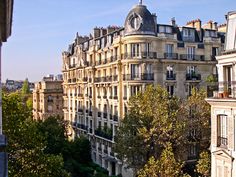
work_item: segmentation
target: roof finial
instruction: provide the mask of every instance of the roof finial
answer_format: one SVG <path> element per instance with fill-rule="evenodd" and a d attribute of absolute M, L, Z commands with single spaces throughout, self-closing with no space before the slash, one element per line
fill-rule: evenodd
<path fill-rule="evenodd" d="M 139 0 L 139 5 L 142 5 L 142 0 Z"/>

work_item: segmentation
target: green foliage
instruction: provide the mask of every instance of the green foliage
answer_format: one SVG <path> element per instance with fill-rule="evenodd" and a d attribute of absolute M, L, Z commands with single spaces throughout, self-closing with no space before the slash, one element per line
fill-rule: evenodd
<path fill-rule="evenodd" d="M 144 167 L 144 168 L 139 171 L 138 173 L 138 177 L 180 177 L 180 176 L 182 177 L 183 175 L 182 169 L 183 163 L 176 161 L 173 151 L 173 149 L 170 143 L 169 142 L 164 150 L 163 150 L 159 160 L 157 160 L 153 157 L 150 158 L 148 162 Z"/>
<path fill-rule="evenodd" d="M 28 79 L 25 79 L 25 80 L 22 87 L 22 94 L 29 94 L 30 92 L 29 84 Z"/>
<path fill-rule="evenodd" d="M 144 92 L 140 93 L 136 96 L 132 97 L 129 102 L 129 112 L 124 119 L 119 129 L 115 138 L 116 143 L 115 146 L 115 150 L 118 154 L 118 156 L 121 160 L 125 160 L 128 165 L 133 168 L 138 170 L 144 166 L 147 162 L 149 158 L 153 156 L 158 159 L 160 157 L 160 153 L 167 144 L 169 142 L 173 144 L 176 152 L 178 152 L 179 158 L 184 153 L 184 149 L 186 129 L 185 110 L 182 105 L 180 100 L 174 97 L 172 98 L 168 95 L 167 91 L 159 86 L 154 88 L 153 86 L 148 86 Z"/>
<path fill-rule="evenodd" d="M 167 144 L 166 148 L 164 149 L 162 153 L 158 164 L 159 166 L 159 171 L 160 177 L 179 177 L 183 175 L 182 170 L 183 163 L 176 161 L 171 144 Z"/>
<path fill-rule="evenodd" d="M 206 83 L 207 82 L 213 83 L 218 81 L 218 78 L 215 76 L 211 74 L 212 75 L 208 75 L 206 79 Z"/>
<path fill-rule="evenodd" d="M 208 177 L 210 176 L 211 162 L 210 153 L 206 151 L 204 151 L 200 154 L 200 158 L 197 163 L 196 168 L 197 172 L 202 176 L 204 177 Z"/>
<path fill-rule="evenodd" d="M 145 164 L 144 168 L 139 171 L 138 173 L 138 177 L 159 177 L 158 172 L 159 172 L 158 168 L 159 169 L 158 161 L 152 156 L 153 157 L 149 158 L 149 160 L 147 164 Z"/>
<path fill-rule="evenodd" d="M 31 111 L 22 101 L 22 97 L 17 93 L 13 93 L 8 95 L 3 94 L 3 114 L 4 130 L 3 128 L 4 133 L 8 138 L 8 144 L 7 151 L 9 154 L 9 176 L 13 176 L 22 177 L 28 176 L 37 177 L 42 175 L 47 177 L 52 176 L 63 176 L 69 176 L 63 168 L 63 161 L 60 155 L 55 156 L 53 155 L 45 154 L 43 151 L 46 145 L 44 137 L 37 129 L 37 123 L 33 121 L 31 115 Z"/>
<path fill-rule="evenodd" d="M 194 129 L 197 133 L 195 137 L 190 137 L 194 139 L 194 141 L 198 143 L 200 148 L 200 151 L 206 150 L 210 145 L 210 122 L 211 114 L 210 110 L 211 108 L 209 104 L 205 101 L 205 99 L 207 96 L 207 95 L 206 91 L 201 89 L 202 90 L 193 89 L 192 91 L 192 95 L 188 98 L 186 106 L 187 106 L 186 109 L 190 110 L 191 114 L 190 113 L 189 117 L 191 121 L 189 124 L 189 130 Z"/>
<path fill-rule="evenodd" d="M 108 177 L 107 171 L 99 167 L 92 162 L 90 154 L 91 154 L 91 148 L 89 140 L 83 137 L 77 138 L 73 141 L 68 141 L 66 134 L 67 123 L 61 117 L 51 117 L 42 122 L 37 122 L 32 120 L 32 111 L 26 103 L 28 96 L 17 93 L 12 93 L 10 94 L 3 94 L 3 111 L 4 133 L 8 138 L 8 144 L 7 151 L 9 154 L 9 176 L 12 177 L 54 177 L 78 177 L 76 176 L 85 177 Z"/>

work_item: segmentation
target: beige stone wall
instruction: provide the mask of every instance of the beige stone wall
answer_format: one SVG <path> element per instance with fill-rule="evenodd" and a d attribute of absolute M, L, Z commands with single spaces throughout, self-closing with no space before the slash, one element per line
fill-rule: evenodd
<path fill-rule="evenodd" d="M 50 116 L 55 116 L 60 115 L 58 116 L 62 117 L 64 116 L 63 109 L 63 96 L 62 85 L 62 81 L 43 81 L 35 84 L 35 88 L 33 92 L 33 115 L 34 119 L 39 120 L 44 120 Z"/>

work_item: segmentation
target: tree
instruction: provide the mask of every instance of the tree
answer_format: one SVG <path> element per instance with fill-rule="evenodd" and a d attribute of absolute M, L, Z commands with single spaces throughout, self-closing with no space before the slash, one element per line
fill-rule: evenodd
<path fill-rule="evenodd" d="M 210 153 L 208 151 L 204 151 L 200 154 L 200 158 L 197 163 L 196 168 L 197 172 L 200 174 L 202 174 L 200 175 L 204 177 L 208 177 L 210 176 L 211 162 Z"/>
<path fill-rule="evenodd" d="M 38 128 L 41 133 L 44 137 L 46 141 L 46 146 L 44 150 L 45 153 L 50 154 L 54 154 L 56 155 L 63 154 L 63 150 L 68 140 L 67 141 L 66 130 L 67 122 L 62 119 L 62 118 L 58 116 L 56 117 L 50 117 L 43 121 L 38 122 Z"/>
<path fill-rule="evenodd" d="M 159 165 L 159 171 L 160 177 L 178 177 L 183 176 L 182 167 L 183 167 L 183 163 L 176 161 L 172 146 L 169 142 L 166 147 L 163 151 L 160 158 L 158 165 Z"/>
<path fill-rule="evenodd" d="M 3 105 L 2 109 L 3 113 L 3 130 L 8 139 L 7 151 L 9 154 L 9 176 L 13 176 L 22 177 L 28 176 L 37 177 L 41 176 L 50 177 L 68 176 L 67 172 L 63 168 L 63 160 L 61 155 L 53 155 L 44 153 L 44 149 L 46 145 L 44 137 L 37 129 L 37 122 L 32 121 L 32 116 L 31 112 L 28 108 L 22 101 L 21 96 L 17 93 L 13 93 L 8 95 L 3 94 Z"/>
<path fill-rule="evenodd" d="M 26 78 L 23 84 L 22 89 L 22 94 L 29 94 L 30 92 L 29 83 L 27 78 Z"/>
<path fill-rule="evenodd" d="M 158 168 L 159 170 L 159 165 L 157 160 L 152 156 L 153 157 L 149 158 L 149 160 L 147 164 L 145 164 L 144 168 L 139 171 L 138 173 L 138 177 L 159 177 L 159 172 Z"/>
<path fill-rule="evenodd" d="M 211 109 L 210 105 L 204 100 L 207 96 L 207 95 L 206 91 L 202 89 L 200 90 L 195 89 L 197 88 L 193 88 L 191 93 L 193 94 L 188 98 L 187 103 L 187 107 L 186 108 L 189 112 L 189 118 L 190 124 L 189 122 L 190 137 L 189 137 L 191 142 L 197 143 L 199 147 L 199 151 L 203 151 L 208 149 L 210 145 L 210 134 L 211 136 L 210 127 L 210 123 L 211 113 L 210 109 Z"/>
<path fill-rule="evenodd" d="M 139 171 L 138 176 L 139 177 L 178 177 L 183 176 L 182 168 L 183 164 L 182 162 L 178 162 L 175 157 L 172 146 L 170 143 L 167 143 L 167 145 L 165 149 L 163 150 L 159 160 L 157 160 L 153 157 L 150 158 L 148 162 L 144 167 L 144 168 Z"/>
<path fill-rule="evenodd" d="M 115 146 L 115 150 L 118 154 L 118 158 L 125 162 L 129 167 L 135 170 L 139 170 L 148 162 L 149 158 L 153 156 L 158 160 L 161 152 L 168 143 L 174 144 L 174 152 L 178 152 L 178 158 L 180 158 L 184 152 L 184 146 L 186 138 L 186 125 L 187 123 L 185 118 L 186 116 L 185 109 L 180 100 L 175 97 L 170 97 L 166 90 L 159 86 L 155 87 L 149 85 L 143 93 L 138 93 L 137 96 L 132 97 L 129 101 L 129 113 L 125 117 L 120 126 L 115 138 L 116 143 Z"/>

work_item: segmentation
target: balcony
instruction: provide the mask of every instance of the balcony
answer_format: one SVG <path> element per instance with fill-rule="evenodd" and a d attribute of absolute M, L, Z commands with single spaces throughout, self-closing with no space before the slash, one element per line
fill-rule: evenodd
<path fill-rule="evenodd" d="M 201 80 L 201 75 L 199 74 L 192 73 L 190 74 L 186 74 L 186 80 Z"/>
<path fill-rule="evenodd" d="M 112 134 L 112 129 L 108 128 L 103 128 L 103 129 L 100 127 L 95 130 L 95 135 L 109 140 L 112 140 L 113 135 Z"/>
<path fill-rule="evenodd" d="M 105 95 L 104 94 L 103 99 L 107 99 L 107 95 Z"/>
<path fill-rule="evenodd" d="M 123 80 L 126 81 L 138 80 L 149 81 L 153 81 L 154 79 L 154 73 L 147 73 L 143 74 L 139 75 L 141 74 L 124 74 L 123 76 Z"/>
<path fill-rule="evenodd" d="M 159 33 L 156 35 L 160 38 L 164 39 L 168 39 L 177 40 L 177 34 L 165 33 Z"/>
<path fill-rule="evenodd" d="M 204 37 L 203 40 L 205 43 L 221 43 L 221 39 L 218 37 Z"/>
<path fill-rule="evenodd" d="M 186 54 L 180 54 L 180 59 L 183 60 L 199 61 L 204 61 L 205 59 L 204 55 L 200 55 Z"/>
<path fill-rule="evenodd" d="M 228 139 L 227 138 L 218 136 L 217 139 L 217 145 L 218 147 L 227 148 L 228 143 Z"/>
<path fill-rule="evenodd" d="M 88 126 L 87 126 L 83 124 L 77 124 L 77 127 L 80 129 L 88 131 Z"/>
<path fill-rule="evenodd" d="M 235 84 L 236 82 L 234 81 L 224 81 L 222 82 L 218 82 L 219 88 L 217 91 L 213 91 L 213 98 L 234 98 L 235 100 Z"/>
<path fill-rule="evenodd" d="M 167 59 L 178 59 L 178 54 L 176 53 L 164 53 L 164 58 Z"/>
<path fill-rule="evenodd" d="M 117 100 L 118 98 L 118 96 L 116 95 L 112 97 L 114 98 L 113 99 Z"/>
<path fill-rule="evenodd" d="M 176 80 L 176 74 L 172 74 L 168 73 L 166 75 L 166 80 Z"/>
<path fill-rule="evenodd" d="M 122 56 L 123 59 L 156 59 L 157 57 L 157 53 L 155 52 L 141 52 L 137 53 L 123 53 Z"/>

